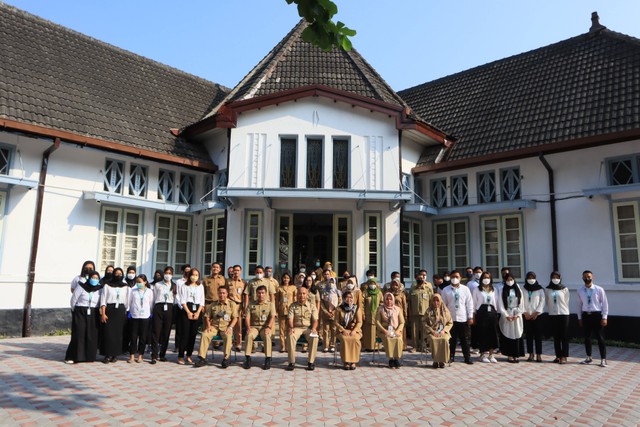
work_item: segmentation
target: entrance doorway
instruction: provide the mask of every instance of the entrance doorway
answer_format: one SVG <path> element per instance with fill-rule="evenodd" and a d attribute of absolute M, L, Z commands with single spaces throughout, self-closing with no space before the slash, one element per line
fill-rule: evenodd
<path fill-rule="evenodd" d="M 297 272 L 300 264 L 306 264 L 308 273 L 316 269 L 315 263 L 318 258 L 322 267 L 324 262 L 333 260 L 332 254 L 333 242 L 333 214 L 305 213 L 297 213 L 293 215 L 293 261 Z"/>

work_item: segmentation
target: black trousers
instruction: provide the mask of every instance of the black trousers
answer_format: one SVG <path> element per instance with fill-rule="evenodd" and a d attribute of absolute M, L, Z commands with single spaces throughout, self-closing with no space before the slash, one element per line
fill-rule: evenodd
<path fill-rule="evenodd" d="M 535 344 L 535 354 L 542 354 L 542 338 L 543 322 L 543 318 L 539 316 L 534 320 L 526 320 L 523 315 L 524 332 L 526 339 L 527 354 L 534 354 L 534 342 Z"/>
<path fill-rule="evenodd" d="M 461 346 L 463 355 L 465 359 L 470 359 L 470 328 L 467 322 L 453 322 L 453 326 L 450 331 L 451 337 L 449 342 L 450 350 L 450 356 L 452 359 L 455 355 L 455 351 L 458 340 Z"/>
<path fill-rule="evenodd" d="M 187 316 L 186 310 L 181 310 L 180 314 L 181 318 L 179 322 L 180 332 L 180 339 L 178 345 L 178 358 L 184 358 L 186 352 L 186 357 L 191 357 L 195 344 L 198 328 L 201 323 L 200 319 L 190 320 Z"/>
<path fill-rule="evenodd" d="M 556 358 L 568 357 L 569 353 L 569 339 L 568 335 L 569 321 L 569 315 L 550 315 L 549 320 L 554 339 L 554 346 Z"/>
<path fill-rule="evenodd" d="M 151 338 L 152 340 L 152 359 L 163 358 L 166 356 L 173 318 L 173 304 L 167 304 L 167 311 L 164 311 L 165 303 L 159 303 L 154 305 L 153 313 Z"/>
<path fill-rule="evenodd" d="M 476 333 L 478 340 L 478 348 L 480 352 L 485 353 L 491 350 L 495 350 L 498 346 L 497 319 L 497 315 L 494 308 L 491 312 L 487 310 L 487 305 L 483 304 L 477 312 L 476 319 Z"/>
<path fill-rule="evenodd" d="M 100 324 L 101 330 L 101 341 L 100 346 L 102 355 L 108 357 L 114 357 L 122 354 L 122 343 L 124 342 L 125 324 L 127 320 L 127 314 L 125 304 L 119 304 L 117 309 L 115 308 L 115 304 L 106 304 L 105 313 L 108 318 L 107 323 Z"/>
<path fill-rule="evenodd" d="M 149 329 L 150 318 L 142 319 L 133 319 L 129 319 L 130 325 L 130 335 L 129 354 L 132 355 L 136 353 L 143 355 L 145 351 L 147 336 Z"/>
<path fill-rule="evenodd" d="M 592 348 L 591 337 L 595 334 L 598 344 L 600 356 L 602 359 L 606 359 L 606 348 L 604 340 L 604 329 L 601 324 L 602 317 L 601 312 L 596 312 L 590 313 L 582 312 L 582 321 L 585 343 L 585 349 L 587 356 L 592 357 Z"/>

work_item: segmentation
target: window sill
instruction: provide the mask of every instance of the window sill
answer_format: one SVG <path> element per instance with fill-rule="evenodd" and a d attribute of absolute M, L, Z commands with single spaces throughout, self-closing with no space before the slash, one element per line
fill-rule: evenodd
<path fill-rule="evenodd" d="M 405 205 L 404 210 L 406 212 L 416 212 L 423 213 L 430 216 L 437 216 L 463 214 L 473 213 L 492 212 L 504 210 L 510 210 L 535 209 L 537 205 L 536 201 L 521 199 L 519 200 L 479 204 L 450 207 L 435 208 L 425 204 L 409 204 Z"/>
<path fill-rule="evenodd" d="M 636 191 L 640 191 L 640 183 L 633 183 L 635 184 L 619 185 L 587 189 L 583 189 L 582 192 L 584 196 L 591 198 L 595 196 L 600 196 L 607 197 L 614 194 L 628 192 Z"/>
<path fill-rule="evenodd" d="M 103 202 L 123 206 L 145 209 L 153 209 L 159 211 L 179 213 L 192 213 L 209 209 L 223 209 L 226 207 L 223 203 L 208 201 L 191 205 L 172 203 L 147 199 L 104 192 L 92 191 L 83 191 L 83 198 L 86 200 L 94 200 L 98 203 Z"/>

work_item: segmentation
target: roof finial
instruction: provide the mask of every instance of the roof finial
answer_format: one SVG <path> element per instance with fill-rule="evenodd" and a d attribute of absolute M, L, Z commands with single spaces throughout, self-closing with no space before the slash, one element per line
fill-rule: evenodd
<path fill-rule="evenodd" d="M 592 24 L 589 30 L 590 33 L 595 33 L 604 29 L 606 29 L 606 27 L 600 24 L 599 19 L 599 17 L 597 11 L 593 11 L 595 12 L 592 12 L 591 17 Z"/>

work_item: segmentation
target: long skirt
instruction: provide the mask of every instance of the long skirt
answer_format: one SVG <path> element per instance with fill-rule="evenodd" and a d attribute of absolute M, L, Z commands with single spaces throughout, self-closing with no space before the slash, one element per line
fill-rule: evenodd
<path fill-rule="evenodd" d="M 92 362 L 96 361 L 98 340 L 98 308 L 91 308 L 89 315 L 86 307 L 75 307 L 72 316 L 72 326 L 71 339 L 65 355 L 65 360 L 71 360 L 75 362 Z"/>
<path fill-rule="evenodd" d="M 431 334 L 428 338 L 430 345 L 433 361 L 437 363 L 445 363 L 449 361 L 450 357 L 449 340 L 450 336 L 435 337 Z"/>
<path fill-rule="evenodd" d="M 107 323 L 100 323 L 101 344 L 100 345 L 100 354 L 107 357 L 112 357 L 120 355 L 122 352 L 123 335 L 125 330 L 126 312 L 126 308 L 124 304 L 119 304 L 117 309 L 115 308 L 115 304 L 107 304 L 106 306 L 105 313 L 108 318 Z"/>
<path fill-rule="evenodd" d="M 367 350 L 372 350 L 376 348 L 376 327 L 375 323 L 370 323 L 365 321 L 362 327 L 363 336 L 362 337 L 362 347 Z"/>
<path fill-rule="evenodd" d="M 524 341 L 522 337 L 514 339 L 507 338 L 506 336 L 502 335 L 501 337 L 500 348 L 501 352 L 504 356 L 511 357 L 521 357 L 525 355 L 524 346 Z"/>
<path fill-rule="evenodd" d="M 341 343 L 340 348 L 340 356 L 344 364 L 345 363 L 358 363 L 360 358 L 361 350 L 361 338 L 359 334 L 355 334 L 350 336 L 339 334 L 338 337 Z"/>

